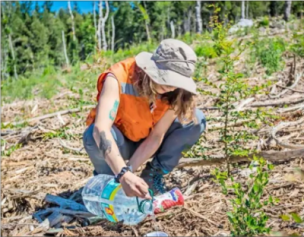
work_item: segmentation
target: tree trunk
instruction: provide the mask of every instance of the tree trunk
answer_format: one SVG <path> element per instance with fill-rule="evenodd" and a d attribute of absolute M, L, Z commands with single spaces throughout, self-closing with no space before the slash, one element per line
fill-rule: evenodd
<path fill-rule="evenodd" d="M 144 6 L 143 5 L 144 10 L 143 8 L 144 12 L 143 10 L 142 13 L 145 19 L 145 24 L 146 30 L 148 41 L 149 42 L 151 42 L 151 37 L 149 27 L 149 20 L 150 22 L 149 18 L 150 20 L 148 13 L 146 9 L 147 9 L 146 6 L 145 2 L 143 2 Z"/>
<path fill-rule="evenodd" d="M 105 31 L 105 23 L 108 17 L 109 13 L 109 8 L 108 1 L 105 1 L 106 5 L 106 13 L 104 18 L 103 16 L 102 1 L 100 1 L 99 4 L 99 13 L 98 30 L 98 46 L 99 50 L 104 49 L 102 50 L 107 50 L 107 45 Z"/>
<path fill-rule="evenodd" d="M 188 11 L 187 28 L 189 30 L 187 30 L 190 34 L 191 30 L 191 22 L 192 12 L 192 8 L 189 8 Z"/>
<path fill-rule="evenodd" d="M 187 31 L 187 23 L 186 12 L 184 12 L 183 15 L 183 28 L 185 34 Z"/>
<path fill-rule="evenodd" d="M 287 21 L 289 20 L 291 9 L 292 0 L 287 0 L 286 2 L 285 0 L 284 9 L 284 20 Z"/>
<path fill-rule="evenodd" d="M 93 17 L 94 23 L 95 35 L 95 39 L 97 36 L 97 31 L 96 16 L 95 5 L 95 1 L 93 1 Z"/>
<path fill-rule="evenodd" d="M 171 32 L 171 38 L 175 38 L 175 27 L 173 21 L 170 22 Z"/>
<path fill-rule="evenodd" d="M 112 28 L 112 39 L 111 48 L 112 52 L 114 52 L 115 46 L 115 27 L 114 18 L 113 14 L 111 18 Z"/>
<path fill-rule="evenodd" d="M 1 54 L 1 64 L 2 68 L 1 72 L 2 76 L 2 79 L 6 79 L 7 78 L 6 74 L 7 66 L 7 51 L 5 50 L 0 50 L 2 51 Z"/>
<path fill-rule="evenodd" d="M 71 16 L 72 22 L 72 28 L 73 36 L 73 40 L 76 41 L 76 36 L 75 29 L 74 18 L 71 7 L 70 2 L 69 0 L 68 2 L 68 6 L 69 12 Z"/>
<path fill-rule="evenodd" d="M 149 26 L 146 20 L 145 19 L 145 24 L 147 36 L 148 42 L 152 41 L 151 40 L 151 38 L 149 30 Z"/>
<path fill-rule="evenodd" d="M 99 11 L 98 29 L 97 30 L 98 46 L 98 50 L 100 51 L 102 47 L 101 42 L 101 30 L 102 14 L 102 1 L 100 1 L 98 5 Z"/>
<path fill-rule="evenodd" d="M 178 24 L 178 36 L 179 38 L 182 34 L 182 25 L 180 24 Z"/>
<path fill-rule="evenodd" d="M 170 5 L 167 9 L 167 22 L 166 27 L 169 27 L 167 28 L 171 27 L 170 18 Z M 166 36 L 167 38 L 169 33 L 168 32 L 170 31 L 166 31 Z M 172 36 L 172 33 L 171 34 Z"/>
<path fill-rule="evenodd" d="M 67 66 L 69 66 L 69 61 L 66 48 L 65 39 L 64 31 L 62 29 L 62 35 L 63 49 L 66 62 Z"/>
<path fill-rule="evenodd" d="M 241 18 L 244 19 L 245 19 L 245 0 L 242 0 L 242 5 L 241 10 L 242 12 L 241 15 L 242 13 Z"/>
<path fill-rule="evenodd" d="M 110 49 L 111 47 L 111 22 L 108 22 L 107 25 L 108 25 L 107 28 L 108 32 L 107 30 L 107 44 Z"/>
<path fill-rule="evenodd" d="M 269 5 L 270 9 L 270 15 L 271 17 L 275 17 L 277 14 L 276 10 L 277 6 L 277 2 L 275 1 L 270 1 L 270 7 Z"/>
<path fill-rule="evenodd" d="M 202 25 L 201 10 L 201 2 L 202 1 L 198 0 L 196 2 L 196 17 L 197 29 L 197 33 L 201 34 L 202 32 Z"/>
<path fill-rule="evenodd" d="M 9 34 L 9 43 L 11 50 L 12 57 L 14 62 L 14 75 L 17 80 L 18 77 L 17 71 L 16 67 L 15 54 L 12 41 L 11 36 L 11 34 Z"/>
<path fill-rule="evenodd" d="M 247 1 L 246 12 L 246 19 L 249 19 L 249 7 L 250 1 Z"/>

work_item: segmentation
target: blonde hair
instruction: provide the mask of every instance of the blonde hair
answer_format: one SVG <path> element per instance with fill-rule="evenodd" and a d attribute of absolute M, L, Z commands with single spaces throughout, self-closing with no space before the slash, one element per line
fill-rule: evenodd
<path fill-rule="evenodd" d="M 165 102 L 170 105 L 171 109 L 173 109 L 178 118 L 181 123 L 186 123 L 191 122 L 197 123 L 197 118 L 196 120 L 195 112 L 196 96 L 188 91 L 178 88 L 173 91 L 165 93 L 161 95 L 161 100 Z M 140 96 L 146 97 L 149 103 L 154 103 L 157 96 L 156 88 L 155 90 L 157 84 L 141 69 L 136 65 L 134 71 L 133 77 L 135 89 L 137 90 Z"/>

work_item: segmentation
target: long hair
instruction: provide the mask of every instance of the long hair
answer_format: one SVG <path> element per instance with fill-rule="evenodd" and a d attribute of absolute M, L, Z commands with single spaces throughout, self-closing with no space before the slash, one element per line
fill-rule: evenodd
<path fill-rule="evenodd" d="M 173 91 L 165 93 L 160 95 L 162 101 L 166 102 L 175 112 L 179 121 L 182 123 L 186 123 L 191 122 L 198 123 L 195 114 L 195 109 L 196 96 L 188 91 L 178 88 Z M 135 65 L 135 70 L 133 75 L 134 85 L 140 96 L 146 97 L 149 103 L 154 103 L 157 96 L 157 93 L 155 89 L 156 88 L 156 84 L 142 69 Z"/>

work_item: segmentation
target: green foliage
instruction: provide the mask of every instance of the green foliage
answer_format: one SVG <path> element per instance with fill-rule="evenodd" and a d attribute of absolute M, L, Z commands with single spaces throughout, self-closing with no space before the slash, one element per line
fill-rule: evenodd
<path fill-rule="evenodd" d="M 224 127 L 220 129 L 220 140 L 224 145 L 224 152 L 227 162 L 228 174 L 230 173 L 229 158 L 232 156 L 246 156 L 252 151 L 248 148 L 246 148 L 245 144 L 258 138 L 249 129 L 256 129 L 268 118 L 268 114 L 259 109 L 255 111 L 249 110 L 236 110 L 235 105 L 239 102 L 262 92 L 263 89 L 268 86 L 268 82 L 261 86 L 250 86 L 243 74 L 235 71 L 234 65 L 238 60 L 239 56 L 246 48 L 248 44 L 240 45 L 242 43 L 227 39 L 228 28 L 223 27 L 222 23 L 218 22 L 216 14 L 212 20 L 211 24 L 213 28 L 212 38 L 215 50 L 219 56 L 218 61 L 219 66 L 218 71 L 220 75 L 221 84 L 219 86 L 220 91 L 219 95 L 216 95 L 217 99 L 216 107 L 219 107 L 222 114 L 222 122 L 224 123 Z M 235 126 L 232 125 L 242 120 L 246 129 L 235 131 Z M 218 12 L 217 8 L 214 12 Z"/>
<path fill-rule="evenodd" d="M 257 60 L 266 68 L 266 72 L 268 76 L 275 72 L 282 70 L 284 65 L 283 63 L 282 54 L 285 50 L 286 49 L 286 45 L 284 41 L 280 38 L 276 38 L 272 39 L 267 39 L 257 40 L 252 44 L 251 57 L 251 62 L 255 62 Z"/>
<path fill-rule="evenodd" d="M 288 47 L 290 47 L 290 51 L 299 56 L 304 58 L 304 35 L 302 34 L 295 33 L 293 36 L 293 38 L 294 42 Z"/>
<path fill-rule="evenodd" d="M 52 74 L 53 69 L 46 67 L 41 74 L 33 74 L 30 78 L 20 77 L 19 80 L 10 79 L 3 82 L 2 89 L 2 94 L 6 101 L 12 101 L 17 98 L 22 99 L 32 99 L 38 96 L 44 98 L 50 98 L 58 92 L 58 89 L 61 84 L 57 77 L 56 79 L 56 74 Z"/>
<path fill-rule="evenodd" d="M 284 214 L 280 216 L 283 221 L 290 221 L 292 220 L 298 224 L 304 223 L 304 218 L 302 218 L 296 213 L 290 213 L 290 215 Z"/>
<path fill-rule="evenodd" d="M 8 156 L 8 157 L 15 151 L 21 148 L 22 146 L 22 144 L 18 143 L 18 144 L 10 146 L 9 148 L 2 151 L 1 152 L 1 156 Z M 5 145 L 5 142 L 2 142 L 5 140 L 1 140 L 1 147 Z"/>
<path fill-rule="evenodd" d="M 215 46 L 209 43 L 202 42 L 202 43 L 197 46 L 196 45 L 195 52 L 198 57 L 203 57 L 207 59 L 208 58 L 214 58 L 218 57 L 218 56 L 214 47 Z"/>
<path fill-rule="evenodd" d="M 235 181 L 232 176 L 230 179 L 232 184 L 228 184 L 228 176 L 227 172 L 220 172 L 218 168 L 213 171 L 215 178 L 214 180 L 221 185 L 222 191 L 225 195 L 231 194 L 235 197 L 230 200 L 233 209 L 226 213 L 230 223 L 231 233 L 232 236 L 255 236 L 271 232 L 270 231 L 270 227 L 266 227 L 268 217 L 263 209 L 266 206 L 275 204 L 278 200 L 274 200 L 272 196 L 265 197 L 264 191 L 269 181 L 269 171 L 273 169 L 273 165 L 269 164 L 262 158 L 254 157 L 253 161 L 257 164 L 256 171 L 250 175 L 245 185 Z M 254 163 L 251 163 L 250 170 L 254 170 Z"/>
<path fill-rule="evenodd" d="M 258 22 L 258 27 L 268 27 L 269 25 L 269 18 L 266 16 L 264 17 L 260 20 Z"/>
<path fill-rule="evenodd" d="M 46 140 L 54 138 L 60 138 L 70 140 L 75 137 L 74 136 L 74 135 L 70 133 L 68 133 L 68 129 L 70 128 L 64 127 L 62 128 L 60 128 L 60 129 L 53 132 L 52 130 L 52 132 L 48 132 L 43 134 L 43 140 Z"/>

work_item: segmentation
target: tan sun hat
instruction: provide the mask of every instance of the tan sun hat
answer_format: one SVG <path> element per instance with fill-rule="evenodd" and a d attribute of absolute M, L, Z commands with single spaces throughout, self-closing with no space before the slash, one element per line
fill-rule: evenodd
<path fill-rule="evenodd" d="M 185 43 L 179 40 L 173 39 L 164 39 L 160 44 L 153 54 L 152 53 L 144 52 L 139 53 L 135 58 L 136 64 L 156 83 L 161 85 L 172 86 L 186 90 L 194 94 L 198 94 L 196 90 L 196 85 L 192 77 L 195 69 L 195 65 L 197 60 L 197 56 L 191 47 Z"/>

